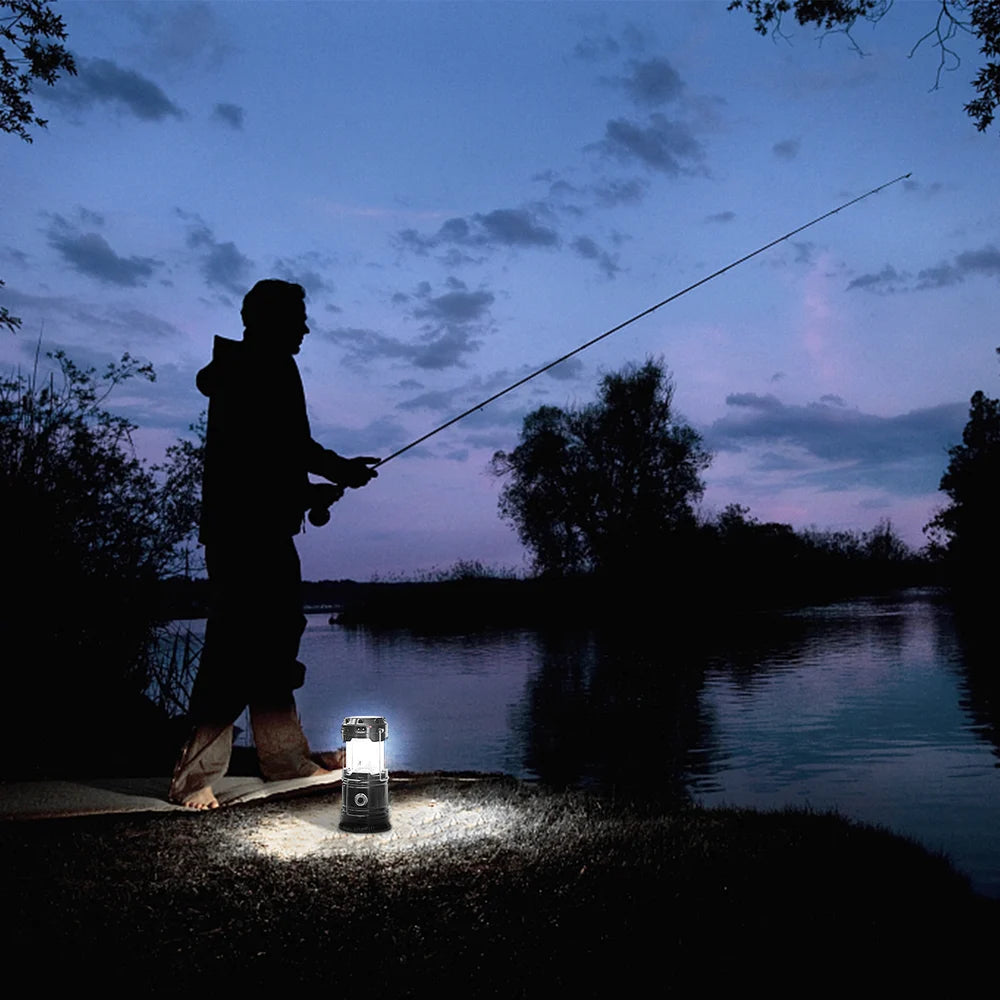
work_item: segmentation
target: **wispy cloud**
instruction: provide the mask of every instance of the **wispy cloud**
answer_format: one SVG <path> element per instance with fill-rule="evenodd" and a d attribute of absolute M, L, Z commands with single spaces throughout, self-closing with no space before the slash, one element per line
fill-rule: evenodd
<path fill-rule="evenodd" d="M 249 289 L 253 274 L 253 262 L 237 248 L 233 241 L 219 241 L 210 227 L 197 215 L 176 208 L 177 215 L 187 223 L 188 231 L 186 242 L 189 249 L 195 251 L 203 278 L 210 287 L 219 288 L 236 295 L 243 295 Z"/>
<path fill-rule="evenodd" d="M 245 118 L 245 110 L 242 106 L 231 103 L 217 103 L 214 107 L 212 115 L 213 119 L 219 121 L 236 130 L 242 130 Z"/>
<path fill-rule="evenodd" d="M 651 170 L 673 177 L 683 174 L 704 173 L 705 149 L 695 137 L 691 127 L 682 121 L 669 119 L 660 112 L 654 112 L 642 123 L 623 118 L 609 120 L 606 124 L 604 139 L 587 147 L 624 163 L 639 163 Z"/>
<path fill-rule="evenodd" d="M 881 271 L 862 275 L 849 282 L 847 289 L 864 289 L 882 292 L 891 292 L 903 289 L 907 280 L 907 276 L 896 271 L 893 266 L 886 264 Z"/>
<path fill-rule="evenodd" d="M 165 70 L 200 68 L 216 70 L 235 50 L 223 20 L 219 17 L 214 5 L 202 0 L 189 0 L 180 4 L 128 4 L 123 11 L 141 28 L 142 42 L 134 47 L 135 56 L 146 65 L 154 65 Z"/>
<path fill-rule="evenodd" d="M 935 491 L 947 461 L 947 448 L 960 439 L 968 404 L 954 403 L 914 410 L 897 416 L 881 417 L 848 407 L 837 395 L 825 395 L 820 401 L 804 405 L 785 404 L 772 394 L 736 393 L 726 397 L 731 412 L 711 425 L 704 438 L 713 450 L 764 449 L 758 460 L 759 469 L 801 469 L 800 479 L 828 490 L 847 490 L 861 485 L 874 486 L 902 495 L 917 495 Z"/>
<path fill-rule="evenodd" d="M 684 90 L 684 85 L 678 73 L 666 58 L 655 57 L 641 61 L 631 61 L 629 74 L 620 80 L 625 91 L 635 104 L 646 107 L 656 107 L 679 98 Z"/>
<path fill-rule="evenodd" d="M 82 110 L 101 104 L 112 105 L 144 121 L 161 121 L 168 118 L 184 118 L 184 113 L 164 92 L 156 83 L 134 70 L 122 67 L 112 60 L 101 58 L 77 59 L 78 75 L 59 82 L 61 86 L 45 93 L 49 99 L 69 109 Z"/>
<path fill-rule="evenodd" d="M 579 236 L 573 240 L 571 245 L 576 253 L 582 258 L 594 261 L 607 278 L 614 278 L 621 269 L 617 263 L 617 256 L 600 247 L 590 236 Z"/>
<path fill-rule="evenodd" d="M 552 227 L 543 223 L 534 212 L 526 208 L 511 209 L 501 208 L 483 214 L 477 213 L 467 217 L 456 217 L 446 220 L 433 235 L 422 235 L 414 229 L 403 230 L 398 235 L 400 244 L 421 254 L 442 247 L 451 247 L 480 249 L 553 247 L 559 245 L 559 236 Z"/>
<path fill-rule="evenodd" d="M 49 243 L 74 270 L 106 284 L 132 287 L 144 284 L 163 263 L 153 258 L 134 255 L 125 257 L 117 253 L 103 236 L 95 231 L 84 231 L 77 225 L 67 220 L 62 215 L 54 214 L 51 219 L 46 235 Z M 100 217 L 94 213 L 83 212 L 82 216 L 92 224 L 99 224 Z"/>
<path fill-rule="evenodd" d="M 409 341 L 370 329 L 343 327 L 327 331 L 324 337 L 347 350 L 345 362 L 356 367 L 382 359 L 405 361 L 421 369 L 438 370 L 463 364 L 465 356 L 478 350 L 484 336 L 493 329 L 489 311 L 494 299 L 493 293 L 483 288 L 471 290 L 459 279 L 450 276 L 445 283 L 445 291 L 435 295 L 429 282 L 421 282 L 413 292 L 394 295 L 394 301 L 406 308 L 412 318 L 420 321 L 421 332 L 415 340 Z"/>
<path fill-rule="evenodd" d="M 801 143 L 799 139 L 786 139 L 773 144 L 772 151 L 777 158 L 789 161 L 794 160 L 799 155 Z"/>
<path fill-rule="evenodd" d="M 916 290 L 937 289 L 956 285 L 974 277 L 1000 277 L 1000 250 L 990 243 L 981 248 L 958 253 L 951 260 L 945 260 L 917 272 L 915 278 L 909 272 L 899 272 L 892 264 L 886 264 L 881 271 L 864 274 L 852 280 L 847 286 L 847 290 L 860 289 L 881 293 Z"/>
<path fill-rule="evenodd" d="M 333 291 L 334 286 L 325 275 L 332 268 L 332 260 L 316 252 L 311 251 L 291 258 L 280 258 L 275 262 L 274 269 L 275 275 L 284 280 L 300 284 L 305 288 L 308 295 L 314 297 Z"/>
<path fill-rule="evenodd" d="M 71 296 L 62 295 L 54 296 L 23 293 L 14 288 L 5 288 L 4 294 L 5 303 L 33 321 L 44 322 L 47 331 L 55 330 L 66 336 L 72 336 L 83 339 L 88 343 L 106 345 L 110 340 L 132 345 L 139 341 L 161 341 L 179 339 L 183 336 L 180 330 L 169 322 L 140 309 L 106 302 L 95 303 Z M 73 357 L 79 356 L 79 348 L 73 347 Z"/>

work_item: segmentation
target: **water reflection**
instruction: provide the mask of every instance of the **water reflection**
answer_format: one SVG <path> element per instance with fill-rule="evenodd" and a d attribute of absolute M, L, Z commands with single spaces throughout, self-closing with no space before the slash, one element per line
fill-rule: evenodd
<path fill-rule="evenodd" d="M 583 786 L 653 806 L 671 806 L 687 797 L 686 776 L 703 768 L 704 751 L 711 743 L 711 727 L 699 699 L 703 664 L 695 654 L 671 644 L 663 633 L 639 635 L 597 631 L 586 634 L 548 633 L 539 636 L 539 667 L 527 683 L 524 702 L 514 720 L 523 738 L 525 767 L 548 783 L 558 786 Z"/>
<path fill-rule="evenodd" d="M 939 637 L 939 648 L 942 661 L 957 663 L 961 674 L 961 704 L 973 721 L 973 727 L 978 736 L 989 743 L 996 758 L 1000 758 L 1000 661 L 993 608 L 987 612 L 980 608 L 963 607 L 954 610 L 955 630 L 942 631 Z M 994 764 L 1000 768 L 1000 761 Z"/>
<path fill-rule="evenodd" d="M 1000 847 L 994 833 L 1000 823 L 1000 774 L 994 765 L 995 744 L 985 745 L 983 737 L 991 732 L 990 697 L 993 665 L 983 643 L 958 640 L 951 612 L 933 594 L 911 593 L 896 598 L 856 601 L 787 615 L 791 627 L 752 652 L 716 655 L 706 677 L 703 699 L 715 711 L 717 747 L 708 778 L 691 777 L 692 792 L 703 804 L 729 804 L 768 808 L 799 804 L 818 809 L 834 808 L 851 817 L 883 825 L 949 854 L 981 890 L 1000 897 Z"/>
<path fill-rule="evenodd" d="M 346 714 L 383 714 L 391 724 L 387 756 L 390 771 L 500 771 L 558 786 L 584 787 L 665 810 L 686 799 L 767 808 L 802 804 L 881 824 L 948 853 L 982 890 L 1000 896 L 1000 767 L 1000 673 L 988 623 L 980 616 L 958 616 L 934 594 L 919 593 L 700 625 L 663 619 L 646 631 L 602 626 L 572 630 L 506 629 L 445 636 L 330 626 L 323 615 L 311 616 L 301 651 L 310 671 L 299 702 L 305 731 L 317 748 L 339 744 L 339 724 Z"/>

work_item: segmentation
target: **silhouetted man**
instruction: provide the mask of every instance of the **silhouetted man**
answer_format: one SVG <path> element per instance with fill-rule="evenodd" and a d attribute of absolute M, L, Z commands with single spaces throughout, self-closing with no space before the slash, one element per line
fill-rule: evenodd
<path fill-rule="evenodd" d="M 294 359 L 308 330 L 303 287 L 282 280 L 259 281 L 244 298 L 241 314 L 245 328 L 242 343 L 216 336 L 212 362 L 198 373 L 197 386 L 209 399 L 200 535 L 211 585 L 211 607 L 199 669 L 189 705 L 194 729 L 175 768 L 169 799 L 194 808 L 215 808 L 218 804 L 211 785 L 225 774 L 230 760 L 234 722 L 247 704 L 262 774 L 267 781 L 327 774 L 312 758 L 296 712 L 293 690 L 303 685 L 305 668 L 297 659 L 299 643 L 306 621 L 302 611 L 300 565 L 292 537 L 302 529 L 306 509 L 338 498 L 344 487 L 361 487 L 376 476 L 373 457 L 344 458 L 311 439 L 301 379 Z M 333 486 L 309 484 L 309 472 L 328 478 Z"/>

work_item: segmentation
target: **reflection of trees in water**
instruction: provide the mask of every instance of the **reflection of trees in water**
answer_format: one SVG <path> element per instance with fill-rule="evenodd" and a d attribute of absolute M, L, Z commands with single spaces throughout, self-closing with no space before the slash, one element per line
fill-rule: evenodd
<path fill-rule="evenodd" d="M 672 805 L 686 799 L 686 777 L 700 768 L 698 750 L 710 742 L 710 722 L 698 702 L 704 670 L 700 655 L 678 646 L 675 640 L 665 635 L 595 631 L 583 633 L 557 632 L 539 634 L 541 668 L 528 682 L 523 716 L 513 721 L 523 734 L 526 767 L 536 772 L 544 782 L 557 786 L 588 786 L 614 795 L 657 805 Z"/>
<path fill-rule="evenodd" d="M 1000 757 L 1000 667 L 996 629 L 996 607 L 985 608 L 981 605 L 959 605 L 954 612 L 954 632 L 942 630 L 938 633 L 957 646 L 958 655 L 948 657 L 959 666 L 963 693 L 959 703 L 972 719 L 974 731 L 981 737 L 991 743 L 994 755 Z"/>
<path fill-rule="evenodd" d="M 749 692 L 772 675 L 830 655 L 867 658 L 873 650 L 903 651 L 913 639 L 912 630 L 926 628 L 926 620 L 914 620 L 911 602 L 927 604 L 926 593 L 862 600 L 789 614 L 762 614 L 716 621 L 687 619 L 672 626 L 664 620 L 660 631 L 625 629 L 540 633 L 539 668 L 528 682 L 523 714 L 512 723 L 522 734 L 526 767 L 556 786 L 592 786 L 612 794 L 667 805 L 684 800 L 690 779 L 711 773 L 718 756 L 711 712 L 703 706 L 701 696 L 707 671 L 722 671 L 737 687 Z M 1000 721 L 994 713 L 992 733 L 1000 733 Z M 981 651 L 984 669 L 991 666 L 984 646 Z M 1000 703 L 994 686 L 993 709 Z M 682 627 L 688 637 L 677 638 Z"/>
<path fill-rule="evenodd" d="M 749 691 L 775 673 L 800 667 L 804 661 L 827 656 L 832 649 L 843 655 L 865 656 L 873 648 L 902 653 L 913 624 L 904 604 L 911 600 L 925 600 L 916 593 L 911 597 L 899 596 L 863 599 L 806 609 L 798 612 L 751 615 L 714 636 L 714 647 L 707 658 L 710 668 L 724 672 L 737 689 Z"/>

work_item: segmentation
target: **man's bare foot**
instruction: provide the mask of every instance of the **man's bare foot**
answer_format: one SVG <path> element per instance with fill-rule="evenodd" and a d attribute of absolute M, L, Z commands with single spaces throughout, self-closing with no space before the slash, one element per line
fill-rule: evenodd
<path fill-rule="evenodd" d="M 327 773 L 334 770 L 339 770 L 344 768 L 345 760 L 345 750 L 343 747 L 333 751 L 325 751 L 315 752 L 310 755 L 310 759 L 324 771 Z"/>
<path fill-rule="evenodd" d="M 181 804 L 189 808 L 200 810 L 219 808 L 219 804 L 210 786 L 206 786 L 186 796 L 182 801 Z"/>

